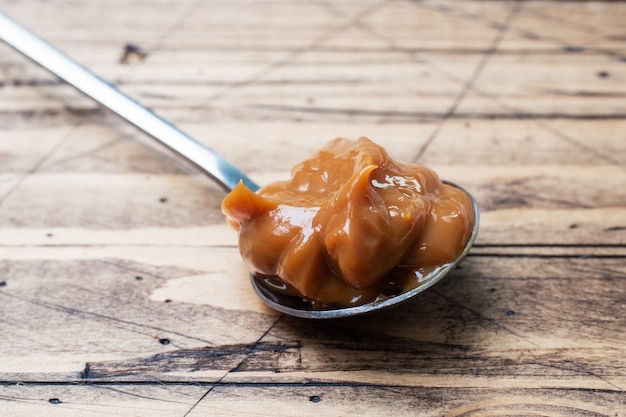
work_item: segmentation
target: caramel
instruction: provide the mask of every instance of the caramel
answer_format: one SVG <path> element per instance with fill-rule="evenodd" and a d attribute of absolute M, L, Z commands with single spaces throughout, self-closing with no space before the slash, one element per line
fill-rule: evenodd
<path fill-rule="evenodd" d="M 470 237 L 474 221 L 473 205 L 467 194 L 455 187 L 441 182 L 436 173 L 426 167 L 394 161 L 383 148 L 365 137 L 354 141 L 339 138 L 327 144 L 314 157 L 294 166 L 291 179 L 270 184 L 254 193 L 241 183 L 227 195 L 222 204 L 222 210 L 228 221 L 239 233 L 239 244 L 241 255 L 255 276 L 278 291 L 310 300 L 313 306 L 350 306 L 362 304 L 378 297 L 398 294 L 416 286 L 431 272 L 455 260 L 461 253 Z"/>

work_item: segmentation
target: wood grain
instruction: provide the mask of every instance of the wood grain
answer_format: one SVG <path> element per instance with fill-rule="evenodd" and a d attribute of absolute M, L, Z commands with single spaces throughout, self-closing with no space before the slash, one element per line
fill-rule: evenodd
<path fill-rule="evenodd" d="M 0 43 L 0 411 L 1 416 L 50 415 L 380 416 L 626 416 L 626 107 L 625 4 L 618 2 L 388 0 L 294 1 L 110 1 L 19 2 L 0 0 L 0 8 L 239 166 L 260 183 L 286 178 L 292 166 L 335 137 L 372 137 L 398 159 L 430 165 L 444 178 L 469 188 L 481 207 L 481 228 L 476 244 L 459 269 L 413 302 L 377 315 L 326 322 L 309 322 L 275 313 L 254 296 L 238 252 L 236 234 L 225 225 L 219 207 L 224 193 L 205 176 L 7 47 Z M 144 53 L 137 59 L 124 59 L 130 45 Z"/>

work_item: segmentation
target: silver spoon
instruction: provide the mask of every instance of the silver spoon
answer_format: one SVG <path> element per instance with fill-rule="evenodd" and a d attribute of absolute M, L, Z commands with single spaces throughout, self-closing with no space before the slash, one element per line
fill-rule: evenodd
<path fill-rule="evenodd" d="M 111 84 L 103 80 L 72 59 L 5 15 L 0 11 L 0 38 L 15 49 L 94 100 L 145 132 L 199 168 L 226 190 L 230 191 L 241 181 L 253 191 L 257 191 L 259 186 L 233 165 L 211 150 L 123 93 Z M 454 269 L 468 253 L 477 235 L 479 222 L 479 210 L 475 199 L 463 188 L 448 182 L 466 193 L 472 201 L 475 220 L 470 238 L 462 253 L 452 262 L 437 270 L 418 286 L 401 294 L 353 307 L 330 309 L 313 309 L 306 299 L 288 296 L 278 293 L 251 274 L 250 277 L 253 288 L 259 297 L 269 306 L 278 311 L 293 316 L 312 319 L 327 319 L 353 316 L 389 308 L 400 304 L 414 297 L 439 281 Z"/>

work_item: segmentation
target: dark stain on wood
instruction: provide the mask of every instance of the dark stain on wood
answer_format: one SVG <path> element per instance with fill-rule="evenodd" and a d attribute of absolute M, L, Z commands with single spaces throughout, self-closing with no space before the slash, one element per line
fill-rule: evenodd
<path fill-rule="evenodd" d="M 135 44 L 129 43 L 124 46 L 122 55 L 120 56 L 119 63 L 124 64 L 130 64 L 139 63 L 143 62 L 146 58 L 148 54 L 144 49 Z"/>
<path fill-rule="evenodd" d="M 30 126 L 45 126 L 63 124 L 75 124 L 87 117 L 99 116 L 102 112 L 102 108 L 95 106 L 84 107 L 67 106 L 59 107 L 38 109 L 20 110 L 0 110 L 0 126 L 18 125 L 21 123 L 26 123 Z"/>
<path fill-rule="evenodd" d="M 575 46 L 569 45 L 570 46 L 565 46 L 562 48 L 565 52 L 572 53 L 577 53 L 584 52 L 585 50 L 585 48 L 579 46 Z"/>
<path fill-rule="evenodd" d="M 0 81 L 0 87 L 10 86 L 15 87 L 34 87 L 53 86 L 64 85 L 64 82 L 58 79 L 38 79 L 34 78 L 28 79 L 17 78 L 13 79 L 5 80 Z"/>
<path fill-rule="evenodd" d="M 277 372 L 281 370 L 278 366 L 281 362 L 277 358 L 286 355 L 292 356 L 297 355 L 301 346 L 299 342 L 280 343 L 276 342 L 262 342 L 251 344 L 241 344 L 176 350 L 146 357 L 116 362 L 94 362 L 86 364 L 81 376 L 83 380 L 105 379 L 135 376 L 139 377 L 170 372 L 192 372 L 204 370 L 234 370 L 241 371 L 250 370 L 250 366 L 241 368 L 240 364 L 245 360 L 250 364 L 254 364 L 254 370 L 269 370 Z"/>

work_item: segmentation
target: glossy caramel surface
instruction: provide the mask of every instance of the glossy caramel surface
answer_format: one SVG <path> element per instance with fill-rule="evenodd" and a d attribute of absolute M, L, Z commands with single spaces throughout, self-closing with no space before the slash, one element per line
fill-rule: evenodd
<path fill-rule="evenodd" d="M 394 295 L 416 286 L 435 269 L 453 261 L 462 251 L 470 236 L 474 220 L 472 203 L 465 193 L 441 182 L 436 173 L 426 167 L 394 161 L 383 148 L 365 137 L 354 141 L 340 138 L 330 142 L 313 157 L 295 166 L 290 180 L 269 184 L 255 193 L 240 184 L 223 200 L 222 209 L 231 225 L 239 231 L 239 244 L 242 257 L 254 274 L 276 290 L 306 298 L 317 306 L 348 306 L 362 304 L 382 295 Z"/>

